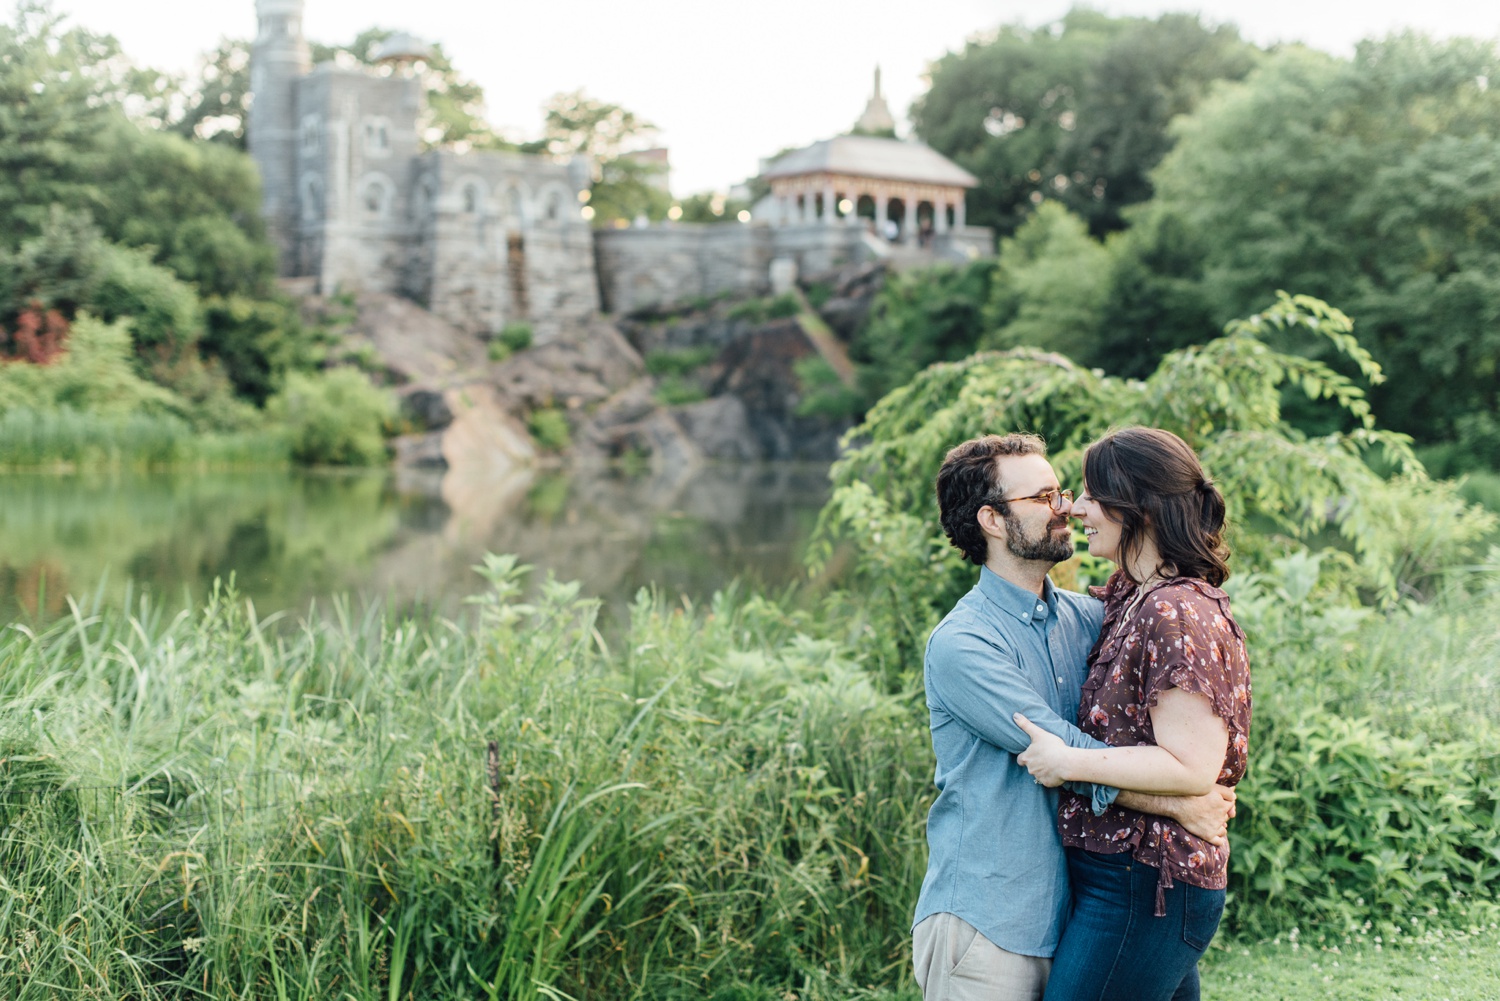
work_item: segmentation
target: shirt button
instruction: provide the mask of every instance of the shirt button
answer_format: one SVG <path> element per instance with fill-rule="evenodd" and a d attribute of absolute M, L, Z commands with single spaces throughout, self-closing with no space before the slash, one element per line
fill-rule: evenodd
<path fill-rule="evenodd" d="M 1059 675 L 1056 679 L 1056 683 L 1060 685 L 1064 683 L 1064 679 Z"/>
<path fill-rule="evenodd" d="M 1036 613 L 1040 614 L 1045 612 L 1045 606 L 1040 604 L 1036 607 Z"/>
<path fill-rule="evenodd" d="M 1029 613 L 1023 613 L 1023 620 L 1028 621 L 1030 617 Z"/>

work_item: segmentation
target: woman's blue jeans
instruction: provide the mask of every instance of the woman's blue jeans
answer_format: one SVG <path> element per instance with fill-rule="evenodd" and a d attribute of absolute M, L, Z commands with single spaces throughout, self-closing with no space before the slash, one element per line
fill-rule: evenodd
<path fill-rule="evenodd" d="M 1199 994 L 1197 963 L 1217 929 L 1225 901 L 1225 890 L 1208 890 L 1179 882 L 1165 892 L 1166 916 L 1154 917 L 1159 870 L 1135 861 L 1128 852 L 1106 856 L 1071 847 L 1067 851 L 1074 907 L 1054 960 L 1045 995 L 1046 1001 L 1197 1001 Z"/>

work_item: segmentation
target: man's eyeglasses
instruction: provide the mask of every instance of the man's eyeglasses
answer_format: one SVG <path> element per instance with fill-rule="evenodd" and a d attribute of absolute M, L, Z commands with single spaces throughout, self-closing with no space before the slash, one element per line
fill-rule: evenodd
<path fill-rule="evenodd" d="M 1018 501 L 1030 501 L 1044 503 L 1054 510 L 1065 510 L 1070 507 L 1074 499 L 1074 491 L 1065 489 L 1050 488 L 1033 495 L 1010 498 L 1002 498 L 998 503 L 1008 503 Z"/>

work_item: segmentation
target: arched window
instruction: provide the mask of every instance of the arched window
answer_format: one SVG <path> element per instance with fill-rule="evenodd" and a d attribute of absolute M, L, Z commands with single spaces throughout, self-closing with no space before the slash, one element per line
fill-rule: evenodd
<path fill-rule="evenodd" d="M 367 117 L 363 124 L 363 148 L 366 155 L 371 156 L 384 156 L 390 153 L 390 126 L 388 120 L 382 117 Z"/>
<path fill-rule="evenodd" d="M 371 221 L 383 219 L 390 213 L 394 199 L 394 188 L 388 178 L 378 174 L 367 176 L 358 187 L 359 207 L 364 218 Z"/>
<path fill-rule="evenodd" d="M 530 220 L 527 194 L 519 183 L 513 181 L 507 183 L 498 195 L 501 212 L 503 213 L 505 229 L 514 231 L 526 228 Z"/>

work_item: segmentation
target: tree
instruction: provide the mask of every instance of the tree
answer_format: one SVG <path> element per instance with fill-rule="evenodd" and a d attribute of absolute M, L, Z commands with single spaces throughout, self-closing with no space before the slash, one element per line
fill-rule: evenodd
<path fill-rule="evenodd" d="M 1119 328 L 1105 365 L 1123 371 L 1129 358 L 1201 339 L 1202 322 L 1220 323 L 1276 290 L 1293 284 L 1344 305 L 1360 319 L 1363 340 L 1393 379 L 1372 390 L 1372 398 L 1391 425 L 1429 442 L 1485 433 L 1465 415 L 1495 412 L 1500 405 L 1500 118 L 1500 58 L 1493 43 L 1470 40 L 1439 42 L 1409 34 L 1361 44 L 1351 61 L 1295 48 L 1276 54 L 1240 85 L 1223 89 L 1177 127 L 1178 144 L 1154 175 L 1157 195 L 1122 247 L 1108 313 Z M 1295 350 L 1323 350 L 1294 338 L 1282 346 Z M 1159 338 L 1144 352 L 1139 339 L 1149 332 Z"/>
<path fill-rule="evenodd" d="M 747 210 L 751 207 L 750 203 L 716 192 L 702 192 L 684 198 L 679 203 L 682 210 L 681 222 L 710 223 L 736 220 L 739 212 Z"/>
<path fill-rule="evenodd" d="M 0 349 L 29 356 L 38 352 L 22 344 L 35 317 L 58 317 L 36 329 L 60 329 L 86 311 L 131 333 L 138 367 L 214 418 L 217 425 L 240 419 L 229 395 L 231 387 L 258 403 L 275 391 L 288 370 L 311 363 L 310 337 L 274 291 L 274 252 L 263 236 L 257 175 L 249 158 L 228 144 L 191 141 L 161 128 L 142 128 L 141 121 L 166 122 L 173 104 L 171 79 L 130 67 L 112 40 L 65 27 L 40 6 L 22 5 L 11 25 L 0 26 L 0 191 L 0 326 L 10 339 Z"/>
<path fill-rule="evenodd" d="M 464 145 L 478 149 L 513 149 L 524 148 L 499 137 L 487 121 L 482 87 L 459 74 L 440 44 L 432 43 L 428 57 L 416 63 L 416 70 L 426 90 L 425 112 L 418 125 L 423 142 L 430 148 Z M 314 43 L 310 46 L 314 63 L 336 61 L 343 57 L 367 65 L 374 65 L 376 48 L 395 33 L 389 29 L 373 27 L 361 32 L 349 45 L 333 46 Z"/>
<path fill-rule="evenodd" d="M 656 221 L 664 218 L 672 202 L 656 165 L 635 159 L 628 154 L 647 148 L 658 133 L 655 126 L 623 107 L 591 98 L 582 90 L 556 94 L 545 104 L 544 139 L 545 150 L 557 158 L 582 157 L 592 164 L 594 182 L 589 196 L 595 225 L 604 225 L 616 220 L 632 220 L 642 216 Z"/>
<path fill-rule="evenodd" d="M 395 417 L 396 407 L 390 393 L 374 387 L 363 374 L 352 368 L 337 368 L 317 374 L 291 373 L 282 391 L 268 402 L 267 410 L 286 427 L 291 453 L 295 461 L 308 465 L 375 465 L 387 459 L 383 429 Z"/>
<path fill-rule="evenodd" d="M 970 41 L 961 52 L 949 53 L 933 63 L 930 88 L 911 109 L 916 130 L 928 143 L 974 173 L 982 184 L 969 194 L 969 221 L 1010 234 L 1043 199 L 1056 199 L 1087 220 L 1095 236 L 1124 227 L 1122 209 L 1150 198 L 1149 172 L 1171 145 L 1168 122 L 1193 108 L 1215 80 L 1242 78 L 1255 63 L 1257 51 L 1231 27 L 1207 28 L 1193 15 L 1165 15 L 1159 19 L 1115 18 L 1077 8 L 1055 24 L 1033 31 L 1017 25 L 1003 26 L 992 38 Z"/>
<path fill-rule="evenodd" d="M 104 167 L 98 184 L 102 199 L 92 213 L 109 239 L 133 247 L 150 247 L 153 262 L 171 268 L 179 277 L 196 285 L 202 295 L 268 295 L 275 276 L 275 253 L 265 238 L 260 211 L 260 188 L 257 170 L 248 156 L 226 144 L 192 141 L 168 132 L 144 130 L 120 120 L 101 139 L 101 155 Z"/>
<path fill-rule="evenodd" d="M 222 39 L 217 47 L 203 57 L 195 78 L 177 87 L 182 96 L 181 111 L 168 117 L 161 125 L 184 137 L 223 143 L 237 149 L 245 149 L 245 127 L 250 99 L 250 44 L 242 39 Z"/>
<path fill-rule="evenodd" d="M 873 303 L 869 320 L 854 336 L 849 353 L 858 366 L 858 384 L 864 408 L 908 381 L 920 371 L 935 362 L 958 360 L 975 351 L 985 331 L 984 314 L 995 270 L 994 261 L 979 261 L 960 267 L 948 265 L 889 274 Z"/>
<path fill-rule="evenodd" d="M 1013 430 L 1043 433 L 1063 484 L 1079 485 L 1083 447 L 1112 426 L 1139 424 L 1171 429 L 1195 448 L 1226 497 L 1239 530 L 1231 538 L 1238 566 L 1266 567 L 1271 559 L 1301 547 L 1357 554 L 1358 559 L 1341 559 L 1344 586 L 1389 600 L 1417 591 L 1444 568 L 1470 558 L 1496 520 L 1459 502 L 1452 486 L 1427 480 L 1402 435 L 1379 428 L 1361 386 L 1320 361 L 1273 350 L 1268 341 L 1292 331 L 1324 341 L 1368 382 L 1377 385 L 1385 375 L 1354 338 L 1349 318 L 1318 300 L 1281 294 L 1269 309 L 1227 325 L 1222 337 L 1169 354 L 1146 380 L 1127 380 L 1082 369 L 1061 355 L 1024 348 L 975 354 L 961 361 L 933 365 L 879 402 L 850 436 L 857 444 L 833 467 L 833 496 L 819 519 L 825 557 L 837 538 L 854 551 L 850 590 L 860 596 L 877 660 L 894 675 L 921 661 L 920 648 L 934 622 L 973 582 L 973 572 L 951 550 L 940 530 L 931 486 L 946 449 L 978 434 Z M 1305 436 L 1283 418 L 1282 397 L 1291 390 L 1345 413 L 1353 429 L 1320 437 Z M 1403 474 L 1392 480 L 1381 479 L 1367 459 L 1372 449 Z M 1437 511 L 1441 532 L 1430 531 Z"/>
<path fill-rule="evenodd" d="M 88 209 L 98 202 L 99 135 L 106 129 L 116 113 L 100 100 L 105 64 L 119 53 L 113 40 L 78 29 L 60 30 L 60 20 L 39 4 L 21 4 L 12 24 L 0 25 L 0 165 L 0 247 L 14 250 L 21 241 L 40 233 L 54 203 Z"/>
<path fill-rule="evenodd" d="M 1084 222 L 1057 202 L 1044 202 L 1013 236 L 1002 241 L 991 292 L 985 315 L 987 333 L 983 343 L 986 347 L 1003 348 L 1027 345 L 1055 351 L 1082 360 L 1086 358 L 1102 321 L 1111 272 L 1110 252 L 1089 236 Z"/>

